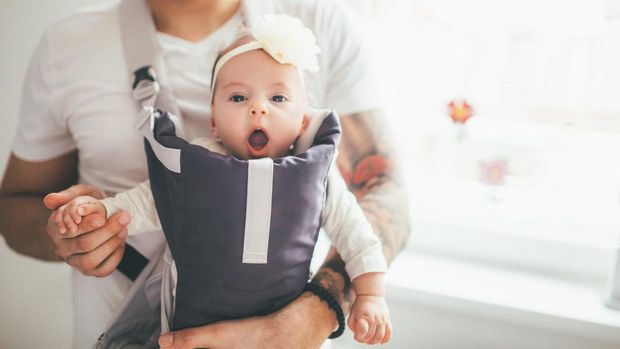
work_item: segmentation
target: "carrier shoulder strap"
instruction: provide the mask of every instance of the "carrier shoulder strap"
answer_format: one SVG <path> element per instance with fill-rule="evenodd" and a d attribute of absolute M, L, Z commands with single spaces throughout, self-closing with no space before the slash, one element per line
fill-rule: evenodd
<path fill-rule="evenodd" d="M 136 127 L 140 129 L 143 135 L 150 131 L 152 113 L 155 107 L 180 115 L 171 88 L 167 83 L 165 69 L 156 36 L 156 31 L 150 11 L 145 0 L 122 0 L 119 5 L 119 21 L 123 51 L 133 96 L 136 101 Z M 128 243 L 127 243 L 123 257 L 117 268 L 123 274 L 131 280 L 135 281 L 150 261 Z"/>
<path fill-rule="evenodd" d="M 180 111 L 176 104 L 173 92 L 168 82 L 163 58 L 160 47 L 157 41 L 157 34 L 150 10 L 145 0 L 122 0 L 119 6 L 119 18 L 123 48 L 129 78 L 132 83 L 133 97 L 139 102 L 138 107 L 142 108 L 146 104 L 159 109 L 168 111 L 180 117 Z"/>

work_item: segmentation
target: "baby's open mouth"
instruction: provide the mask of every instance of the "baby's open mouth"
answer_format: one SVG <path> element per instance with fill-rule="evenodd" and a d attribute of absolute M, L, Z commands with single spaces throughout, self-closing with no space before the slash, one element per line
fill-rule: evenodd
<path fill-rule="evenodd" d="M 267 135 L 264 130 L 260 129 L 257 129 L 252 132 L 248 138 L 248 142 L 253 149 L 256 150 L 260 150 L 265 147 L 265 146 L 268 142 L 269 139 Z"/>

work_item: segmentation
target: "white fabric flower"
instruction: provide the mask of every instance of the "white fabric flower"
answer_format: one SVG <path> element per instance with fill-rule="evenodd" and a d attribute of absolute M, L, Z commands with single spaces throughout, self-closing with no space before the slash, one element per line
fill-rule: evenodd
<path fill-rule="evenodd" d="M 299 68 L 310 72 L 314 72 L 319 70 L 317 54 L 321 51 L 311 30 L 305 27 L 300 19 L 287 15 L 280 14 L 276 15 L 265 15 L 262 20 L 253 25 L 251 29 L 251 33 L 260 44 L 266 52 L 270 54 L 277 62 L 284 64 L 293 64 Z"/>

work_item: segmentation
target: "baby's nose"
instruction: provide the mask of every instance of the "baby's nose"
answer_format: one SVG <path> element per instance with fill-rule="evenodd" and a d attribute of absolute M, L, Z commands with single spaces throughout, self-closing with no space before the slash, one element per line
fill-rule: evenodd
<path fill-rule="evenodd" d="M 251 107 L 250 112 L 252 116 L 264 116 L 268 114 L 268 109 L 264 103 L 254 103 Z"/>

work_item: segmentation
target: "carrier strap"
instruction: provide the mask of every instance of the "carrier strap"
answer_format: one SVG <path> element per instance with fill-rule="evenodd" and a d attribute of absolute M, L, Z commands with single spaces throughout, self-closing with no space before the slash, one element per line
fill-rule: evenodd
<path fill-rule="evenodd" d="M 145 0 L 122 0 L 119 5 L 119 20 L 122 36 L 122 43 L 129 79 L 132 89 L 132 94 L 137 103 L 136 117 L 135 125 L 143 135 L 149 134 L 152 141 L 153 111 L 157 108 L 170 111 L 180 117 L 180 111 L 176 103 L 170 86 L 167 82 L 165 67 L 157 39 L 156 31 L 150 10 Z M 124 255 L 117 269 L 133 282 L 150 261 L 130 245 L 126 244 Z"/>
<path fill-rule="evenodd" d="M 134 282 L 143 269 L 148 264 L 149 260 L 145 257 L 133 247 L 126 243 L 124 254 L 122 259 L 117 268 L 121 273 Z"/>
<path fill-rule="evenodd" d="M 167 78 L 163 56 L 157 40 L 157 34 L 150 10 L 145 0 L 123 0 L 119 5 L 119 19 L 122 32 L 123 49 L 129 78 L 132 84 L 133 96 L 139 103 L 139 107 L 149 106 L 168 111 L 180 117 L 181 113 L 175 101 L 174 95 Z"/>

